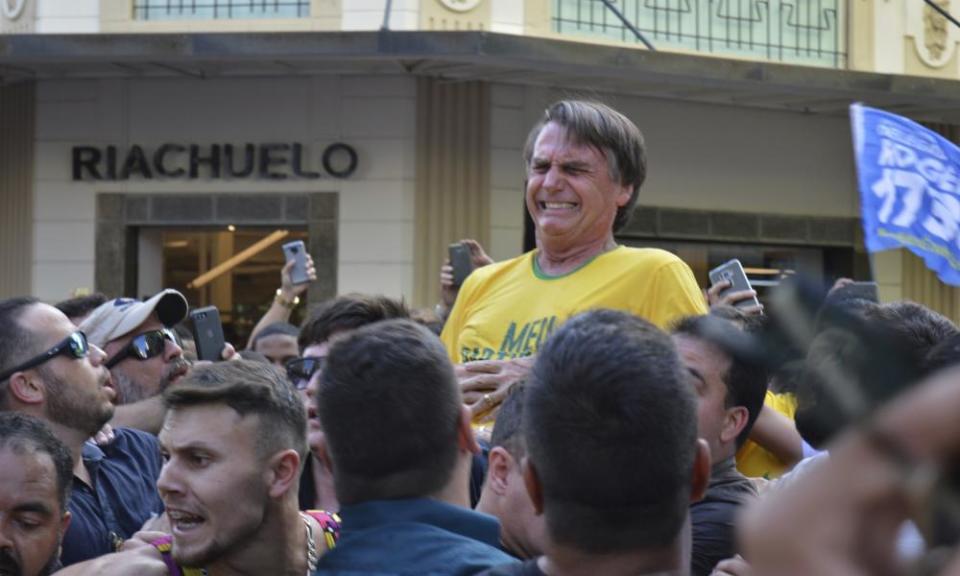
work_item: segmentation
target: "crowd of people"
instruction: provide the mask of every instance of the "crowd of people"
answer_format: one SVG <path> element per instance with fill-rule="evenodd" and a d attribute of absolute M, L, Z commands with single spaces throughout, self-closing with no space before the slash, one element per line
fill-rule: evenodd
<path fill-rule="evenodd" d="M 645 143 L 635 123 L 604 104 L 566 99 L 550 106 L 527 138 L 525 203 L 535 226 L 536 250 L 495 263 L 475 241 L 464 241 L 476 267 L 460 286 L 444 264 L 439 319 L 382 296 L 349 294 L 313 305 L 299 329 L 287 321 L 306 284 L 292 284 L 287 264 L 276 299 L 243 346 L 224 345 L 220 362 L 198 361 L 185 323 L 190 305 L 181 293 L 169 288 L 143 301 L 95 294 L 51 305 L 26 296 L 0 301 L 0 575 L 452 575 L 726 575 L 960 574 L 953 552 L 960 532 L 956 495 L 960 429 L 960 329 L 947 318 L 913 302 L 880 303 L 844 296 L 842 281 L 821 300 L 785 299 L 782 307 L 734 306 L 756 296 L 719 283 L 702 292 L 687 264 L 667 251 L 620 246 L 613 234 L 630 219 L 646 174 Z"/>

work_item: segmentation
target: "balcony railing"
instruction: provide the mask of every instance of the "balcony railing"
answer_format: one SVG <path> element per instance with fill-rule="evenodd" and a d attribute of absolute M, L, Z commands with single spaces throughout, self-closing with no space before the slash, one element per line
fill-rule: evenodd
<path fill-rule="evenodd" d="M 134 0 L 133 16 L 135 20 L 232 19 L 275 18 L 293 18 L 308 17 L 310 13 L 310 0 Z"/>
<path fill-rule="evenodd" d="M 839 68 L 846 68 L 846 0 L 613 0 L 616 8 L 659 49 L 695 51 L 808 65 Z M 553 0 L 553 28 L 557 33 L 596 36 L 626 42 L 641 42 L 615 13 L 600 0 Z"/>

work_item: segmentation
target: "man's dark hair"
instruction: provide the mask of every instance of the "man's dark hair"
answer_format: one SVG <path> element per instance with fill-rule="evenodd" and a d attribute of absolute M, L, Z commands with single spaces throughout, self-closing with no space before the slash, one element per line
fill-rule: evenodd
<path fill-rule="evenodd" d="M 38 454 L 47 454 L 51 458 L 56 472 L 57 494 L 61 512 L 65 513 L 73 478 L 73 461 L 68 448 L 59 440 L 42 420 L 17 412 L 0 412 L 0 449 L 8 449 L 19 455 Z"/>
<path fill-rule="evenodd" d="M 307 347 L 328 341 L 336 333 L 351 330 L 384 320 L 403 318 L 409 318 L 410 314 L 405 304 L 401 301 L 394 300 L 383 296 L 373 296 L 358 294 L 348 294 L 321 303 L 311 310 L 309 317 L 302 323 L 297 341 L 301 352 Z"/>
<path fill-rule="evenodd" d="M 251 350 L 255 349 L 258 341 L 263 338 L 275 335 L 288 335 L 297 338 L 300 332 L 300 330 L 295 326 L 287 322 L 275 322 L 268 325 L 258 332 L 251 344 L 250 348 Z"/>
<path fill-rule="evenodd" d="M 305 410 L 301 399 L 282 371 L 269 364 L 244 360 L 235 360 L 194 368 L 178 385 L 167 388 L 163 397 L 166 405 L 170 410 L 201 405 L 222 404 L 230 407 L 242 417 L 251 414 L 259 416 L 259 428 L 257 452 L 262 459 L 282 450 L 295 449 L 303 460 L 307 452 L 306 431 L 307 423 Z"/>
<path fill-rule="evenodd" d="M 76 318 L 84 317 L 103 304 L 109 299 L 105 294 L 97 292 L 92 294 L 72 298 L 56 303 L 54 306 L 72 320 Z"/>
<path fill-rule="evenodd" d="M 942 342 L 946 341 L 960 333 L 956 325 L 945 316 L 917 303 L 910 301 L 898 301 L 870 308 L 865 312 L 866 318 L 889 332 L 898 348 L 903 351 L 910 364 L 909 368 L 918 374 L 922 371 L 926 358 L 933 349 Z"/>
<path fill-rule="evenodd" d="M 692 338 L 713 346 L 730 359 L 730 366 L 721 378 L 726 388 L 724 403 L 725 409 L 743 405 L 748 411 L 747 424 L 737 437 L 735 446 L 740 447 L 747 439 L 762 408 L 767 390 L 769 375 L 764 367 L 737 354 L 731 345 L 741 334 L 737 332 L 739 328 L 732 322 L 712 314 L 699 316 L 689 316 L 681 319 L 671 328 L 673 334 Z"/>
<path fill-rule="evenodd" d="M 960 335 L 953 335 L 930 350 L 930 351 L 924 360 L 922 374 L 929 375 L 940 370 L 953 367 L 960 364 Z"/>
<path fill-rule="evenodd" d="M 629 222 L 638 199 L 640 189 L 646 177 L 646 151 L 643 136 L 635 124 L 621 113 L 602 103 L 578 100 L 563 100 L 554 103 L 546 109 L 543 116 L 529 133 L 524 151 L 524 160 L 528 168 L 531 164 L 536 139 L 543 127 L 552 122 L 564 128 L 571 142 L 594 148 L 603 154 L 607 162 L 610 178 L 621 185 L 634 187 L 629 202 L 618 209 L 613 225 L 613 231 L 619 231 Z"/>
<path fill-rule="evenodd" d="M 29 297 L 19 297 L 0 301 L 0 372 L 5 371 L 23 362 L 35 353 L 35 349 L 38 344 L 38 337 L 18 321 L 30 306 L 39 303 L 37 299 Z M 7 386 L 10 379 L 0 380 L 0 410 L 6 407 Z"/>
<path fill-rule="evenodd" d="M 424 327 L 408 320 L 388 320 L 358 329 L 335 341 L 329 352 L 318 386 L 317 406 L 332 460 L 337 495 L 341 503 L 349 504 L 372 500 L 420 497 L 435 494 L 448 483 L 456 463 L 462 402 L 453 368 L 439 339 Z"/>
<path fill-rule="evenodd" d="M 507 396 L 497 412 L 496 419 L 490 438 L 490 448 L 503 447 L 518 463 L 526 454 L 526 448 L 522 432 L 524 408 L 525 382 L 517 382 L 511 388 Z"/>
<path fill-rule="evenodd" d="M 647 321 L 619 311 L 594 310 L 569 319 L 541 348 L 527 383 L 523 429 L 529 458 L 541 482 L 548 533 L 555 543 L 592 553 L 606 553 L 668 546 L 677 540 L 688 514 L 692 474 L 697 448 L 696 400 L 671 338 Z"/>

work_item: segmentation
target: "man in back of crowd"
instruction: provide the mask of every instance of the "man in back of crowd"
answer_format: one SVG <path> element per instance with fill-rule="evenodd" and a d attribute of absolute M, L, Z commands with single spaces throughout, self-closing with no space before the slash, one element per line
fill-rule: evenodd
<path fill-rule="evenodd" d="M 646 175 L 646 152 L 642 134 L 630 119 L 604 104 L 568 99 L 551 104 L 529 134 L 523 157 L 527 166 L 525 204 L 535 227 L 536 249 L 521 256 L 473 270 L 461 287 L 443 330 L 442 339 L 454 364 L 464 364 L 459 375 L 466 391 L 483 391 L 472 398 L 472 406 L 477 422 L 488 427 L 495 418 L 495 411 L 509 384 L 522 379 L 532 363 L 525 359 L 535 354 L 549 334 L 575 313 L 601 307 L 628 311 L 664 328 L 682 316 L 707 313 L 704 298 L 689 267 L 675 255 L 659 249 L 640 249 L 618 245 L 613 234 L 629 222 Z"/>
<path fill-rule="evenodd" d="M 47 576 L 59 568 L 60 543 L 70 522 L 70 515 L 67 508 L 73 465 L 69 451 L 51 432 L 43 422 L 27 415 L 9 412 L 0 412 L 0 574 L 15 576 Z"/>
<path fill-rule="evenodd" d="M 79 326 L 91 343 L 103 349 L 107 354 L 106 367 L 110 370 L 116 390 L 117 410 L 111 425 L 131 427 L 157 434 L 163 421 L 164 411 L 161 394 L 165 388 L 186 375 L 190 365 L 184 357 L 173 327 L 187 316 L 188 305 L 184 296 L 175 290 L 166 289 L 145 301 L 123 298 L 112 299 L 95 309 Z"/>
<path fill-rule="evenodd" d="M 272 364 L 282 369 L 286 366 L 286 363 L 298 357 L 298 344 L 297 340 L 299 332 L 298 328 L 286 322 L 277 322 L 267 326 L 257 333 L 252 342 L 250 350 L 262 354 Z"/>
<path fill-rule="evenodd" d="M 109 372 L 104 365 L 106 354 L 96 346 L 88 343 L 84 335 L 58 309 L 29 298 L 0 301 L 0 404 L 3 410 L 28 414 L 43 419 L 69 450 L 74 463 L 71 495 L 68 506 L 72 519 L 63 541 L 62 562 L 66 565 L 115 551 L 118 545 L 138 531 L 145 522 L 163 508 L 155 487 L 161 463 L 156 437 L 136 430 L 117 427 L 113 442 L 102 447 L 86 442 L 112 418 L 114 391 Z"/>
<path fill-rule="evenodd" d="M 94 310 L 109 299 L 103 294 L 98 292 L 88 295 L 75 297 L 56 303 L 54 306 L 62 312 L 76 325 L 80 325 L 85 318 Z"/>
<path fill-rule="evenodd" d="M 468 481 L 472 457 L 479 449 L 472 432 L 468 410 L 463 405 L 453 368 L 440 341 L 424 327 L 408 320 L 391 320 L 360 328 L 333 341 L 317 389 L 317 408 L 326 438 L 322 448 L 331 463 L 343 520 L 341 540 L 336 548 L 321 559 L 317 575 L 351 574 L 427 574 L 466 575 L 514 560 L 498 548 L 499 526 L 496 519 L 469 509 Z"/>
<path fill-rule="evenodd" d="M 523 418 L 524 384 L 520 383 L 513 387 L 501 407 L 491 437 L 486 477 L 476 510 L 498 518 L 501 524 L 501 545 L 509 554 L 522 559 L 534 558 L 543 553 L 544 527 L 543 517 L 537 514 L 527 493 L 522 474 L 522 462 L 526 455 L 526 447 L 522 432 Z"/>
<path fill-rule="evenodd" d="M 297 341 L 301 352 L 300 358 L 287 362 L 287 374 L 300 393 L 308 414 L 308 441 L 311 451 L 304 468 L 299 491 L 301 509 L 316 508 L 334 511 L 339 508 L 333 486 L 332 476 L 317 454 L 319 445 L 323 442 L 323 433 L 316 411 L 316 389 L 321 369 L 333 341 L 355 329 L 384 320 L 409 317 L 409 313 L 404 303 L 381 296 L 369 296 L 357 294 L 348 294 L 324 302 L 315 306 L 301 327 Z"/>
<path fill-rule="evenodd" d="M 143 534 L 124 545 L 123 551 L 72 567 L 65 575 L 178 575 L 187 568 L 217 575 L 259 574 L 309 574 L 316 566 L 317 559 L 335 544 L 339 528 L 336 516 L 316 511 L 301 514 L 297 505 L 297 486 L 302 458 L 306 452 L 306 413 L 295 391 L 279 370 L 267 364 L 234 360 L 196 368 L 182 383 L 163 393 L 168 409 L 160 436 L 165 462 L 157 484 L 169 517 L 172 536 Z"/>
<path fill-rule="evenodd" d="M 705 442 L 697 439 L 696 400 L 671 338 L 647 321 L 618 311 L 600 310 L 579 314 L 561 327 L 541 349 L 527 384 L 523 430 L 528 450 L 523 473 L 535 510 L 545 516 L 547 534 L 544 557 L 518 565 L 496 568 L 485 574 L 534 576 L 671 574 L 682 575 L 689 573 L 689 506 L 703 494 L 709 478 L 709 452 Z"/>
<path fill-rule="evenodd" d="M 767 387 L 767 372 L 761 367 L 748 362 L 729 352 L 728 343 L 742 334 L 730 321 L 709 315 L 683 318 L 673 328 L 673 340 L 689 375 L 697 398 L 698 435 L 710 446 L 711 470 L 709 486 L 703 499 L 691 505 L 692 531 L 692 575 L 707 576 L 721 560 L 734 556 L 736 551 L 734 518 L 739 509 L 757 497 L 757 491 L 752 481 L 737 471 L 734 457 L 739 446 L 745 442 L 762 408 Z"/>

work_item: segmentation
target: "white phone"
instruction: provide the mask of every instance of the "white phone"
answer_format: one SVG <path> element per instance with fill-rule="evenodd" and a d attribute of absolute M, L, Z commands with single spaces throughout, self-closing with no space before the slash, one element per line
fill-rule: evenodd
<path fill-rule="evenodd" d="M 723 280 L 729 281 L 731 285 L 720 293 L 721 297 L 730 292 L 747 290 L 751 290 L 752 288 L 739 259 L 733 259 L 709 271 L 709 278 L 712 286 Z M 735 307 L 742 308 L 747 308 L 761 305 L 756 296 L 735 302 Z"/>

